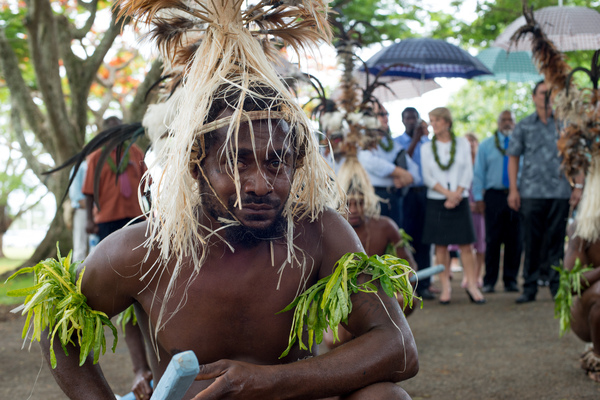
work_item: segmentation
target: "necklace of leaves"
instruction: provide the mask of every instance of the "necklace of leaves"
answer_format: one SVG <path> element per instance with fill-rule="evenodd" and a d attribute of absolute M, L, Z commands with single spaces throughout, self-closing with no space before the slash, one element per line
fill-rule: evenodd
<path fill-rule="evenodd" d="M 393 149 L 394 145 L 394 143 L 388 132 L 385 137 L 379 140 L 379 144 L 382 149 L 387 152 L 389 152 Z M 386 139 L 388 140 L 383 140 Z"/>
<path fill-rule="evenodd" d="M 107 157 L 107 162 L 112 172 L 116 174 L 116 175 L 120 175 L 124 173 L 127 168 L 129 161 L 129 155 L 130 157 L 129 151 L 126 151 L 125 155 L 122 157 L 119 163 L 118 168 L 111 156 Z"/>
<path fill-rule="evenodd" d="M 501 132 L 497 132 L 495 135 L 495 144 L 497 148 L 503 156 L 506 156 L 506 149 L 505 149 L 502 147 L 501 146 L 499 138 L 499 133 Z"/>
<path fill-rule="evenodd" d="M 432 149 L 435 161 L 438 166 L 444 171 L 448 170 L 453 164 L 455 159 L 456 151 L 456 138 L 454 134 L 450 131 L 451 143 L 450 154 L 450 158 L 448 164 L 444 165 L 440 161 L 437 150 L 437 138 L 434 134 L 432 141 Z"/>

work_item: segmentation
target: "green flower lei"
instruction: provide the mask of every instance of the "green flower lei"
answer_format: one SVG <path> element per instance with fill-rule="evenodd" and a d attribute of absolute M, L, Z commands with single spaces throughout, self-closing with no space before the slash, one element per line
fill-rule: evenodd
<path fill-rule="evenodd" d="M 500 132 L 499 131 L 494 135 L 495 139 L 495 144 L 497 148 L 503 156 L 506 156 L 506 149 L 503 148 L 500 143 L 499 136 Z"/>
<path fill-rule="evenodd" d="M 393 139 L 388 134 L 383 138 L 379 140 L 379 144 L 382 149 L 387 152 L 389 152 L 393 149 L 394 145 Z M 384 139 L 387 139 L 387 144 L 384 143 Z"/>
<path fill-rule="evenodd" d="M 403 305 L 412 307 L 414 295 L 412 286 L 409 280 L 409 274 L 413 271 L 406 260 L 389 255 L 380 256 L 376 255 L 369 257 L 364 253 L 347 253 L 337 261 L 332 274 L 321 279 L 298 297 L 284 309 L 280 313 L 294 309 L 294 316 L 289 338 L 288 346 L 279 358 L 285 357 L 298 340 L 300 349 L 311 350 L 313 343 L 322 343 L 324 331 L 328 328 L 333 332 L 334 340 L 340 340 L 338 334 L 338 325 L 342 322 L 347 322 L 348 316 L 352 310 L 351 294 L 360 292 L 377 293 L 377 287 L 374 282 L 378 281 L 384 292 L 391 297 L 395 297 L 398 292 L 402 295 L 404 301 Z M 370 274 L 373 278 L 359 285 L 357 277 L 362 274 Z M 302 339 L 305 325 L 308 331 L 308 348 L 304 343 Z"/>
<path fill-rule="evenodd" d="M 450 132 L 451 140 L 450 159 L 447 165 L 443 165 L 440 161 L 437 150 L 437 138 L 434 134 L 432 141 L 432 149 L 435 161 L 438 166 L 444 171 L 448 170 L 453 164 L 455 159 L 456 151 L 456 138 L 454 133 Z"/>

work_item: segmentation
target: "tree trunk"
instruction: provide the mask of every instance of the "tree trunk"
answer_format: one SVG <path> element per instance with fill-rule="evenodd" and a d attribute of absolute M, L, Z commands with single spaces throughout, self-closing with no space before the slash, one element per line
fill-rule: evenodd
<path fill-rule="evenodd" d="M 5 256 L 5 254 L 3 252 L 3 242 L 4 232 L 1 232 L 0 230 L 0 258 L 4 258 Z"/>
<path fill-rule="evenodd" d="M 61 255 L 66 256 L 72 248 L 72 231 L 67 228 L 64 219 L 64 209 L 59 201 L 63 198 L 64 192 L 68 179 L 70 171 L 67 169 L 52 174 L 51 178 L 47 181 L 46 185 L 53 194 L 56 200 L 56 213 L 49 227 L 45 237 L 37 247 L 33 254 L 22 266 L 31 266 L 36 264 L 42 260 L 51 257 L 56 257 L 57 254 L 56 249 L 57 242 L 59 243 Z"/>

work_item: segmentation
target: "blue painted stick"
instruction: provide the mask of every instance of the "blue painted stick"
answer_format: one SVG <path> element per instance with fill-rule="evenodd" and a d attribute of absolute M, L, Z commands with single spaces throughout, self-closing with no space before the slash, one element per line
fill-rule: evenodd
<path fill-rule="evenodd" d="M 416 271 L 414 275 L 410 277 L 410 281 L 413 282 L 417 280 L 418 279 L 423 279 L 439 273 L 443 271 L 444 270 L 444 266 L 445 265 L 439 264 L 425 269 Z"/>
<path fill-rule="evenodd" d="M 150 400 L 181 400 L 193 382 L 199 371 L 199 366 L 198 361 L 193 351 L 187 351 L 174 355 L 165 372 L 161 378 Z"/>

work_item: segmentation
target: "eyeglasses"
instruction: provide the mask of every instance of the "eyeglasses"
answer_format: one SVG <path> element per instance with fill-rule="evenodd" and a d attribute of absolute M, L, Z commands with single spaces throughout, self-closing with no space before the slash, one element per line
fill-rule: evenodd
<path fill-rule="evenodd" d="M 389 113 L 385 113 L 381 112 L 382 113 L 377 113 L 377 116 L 384 117 L 388 117 L 389 115 Z"/>

